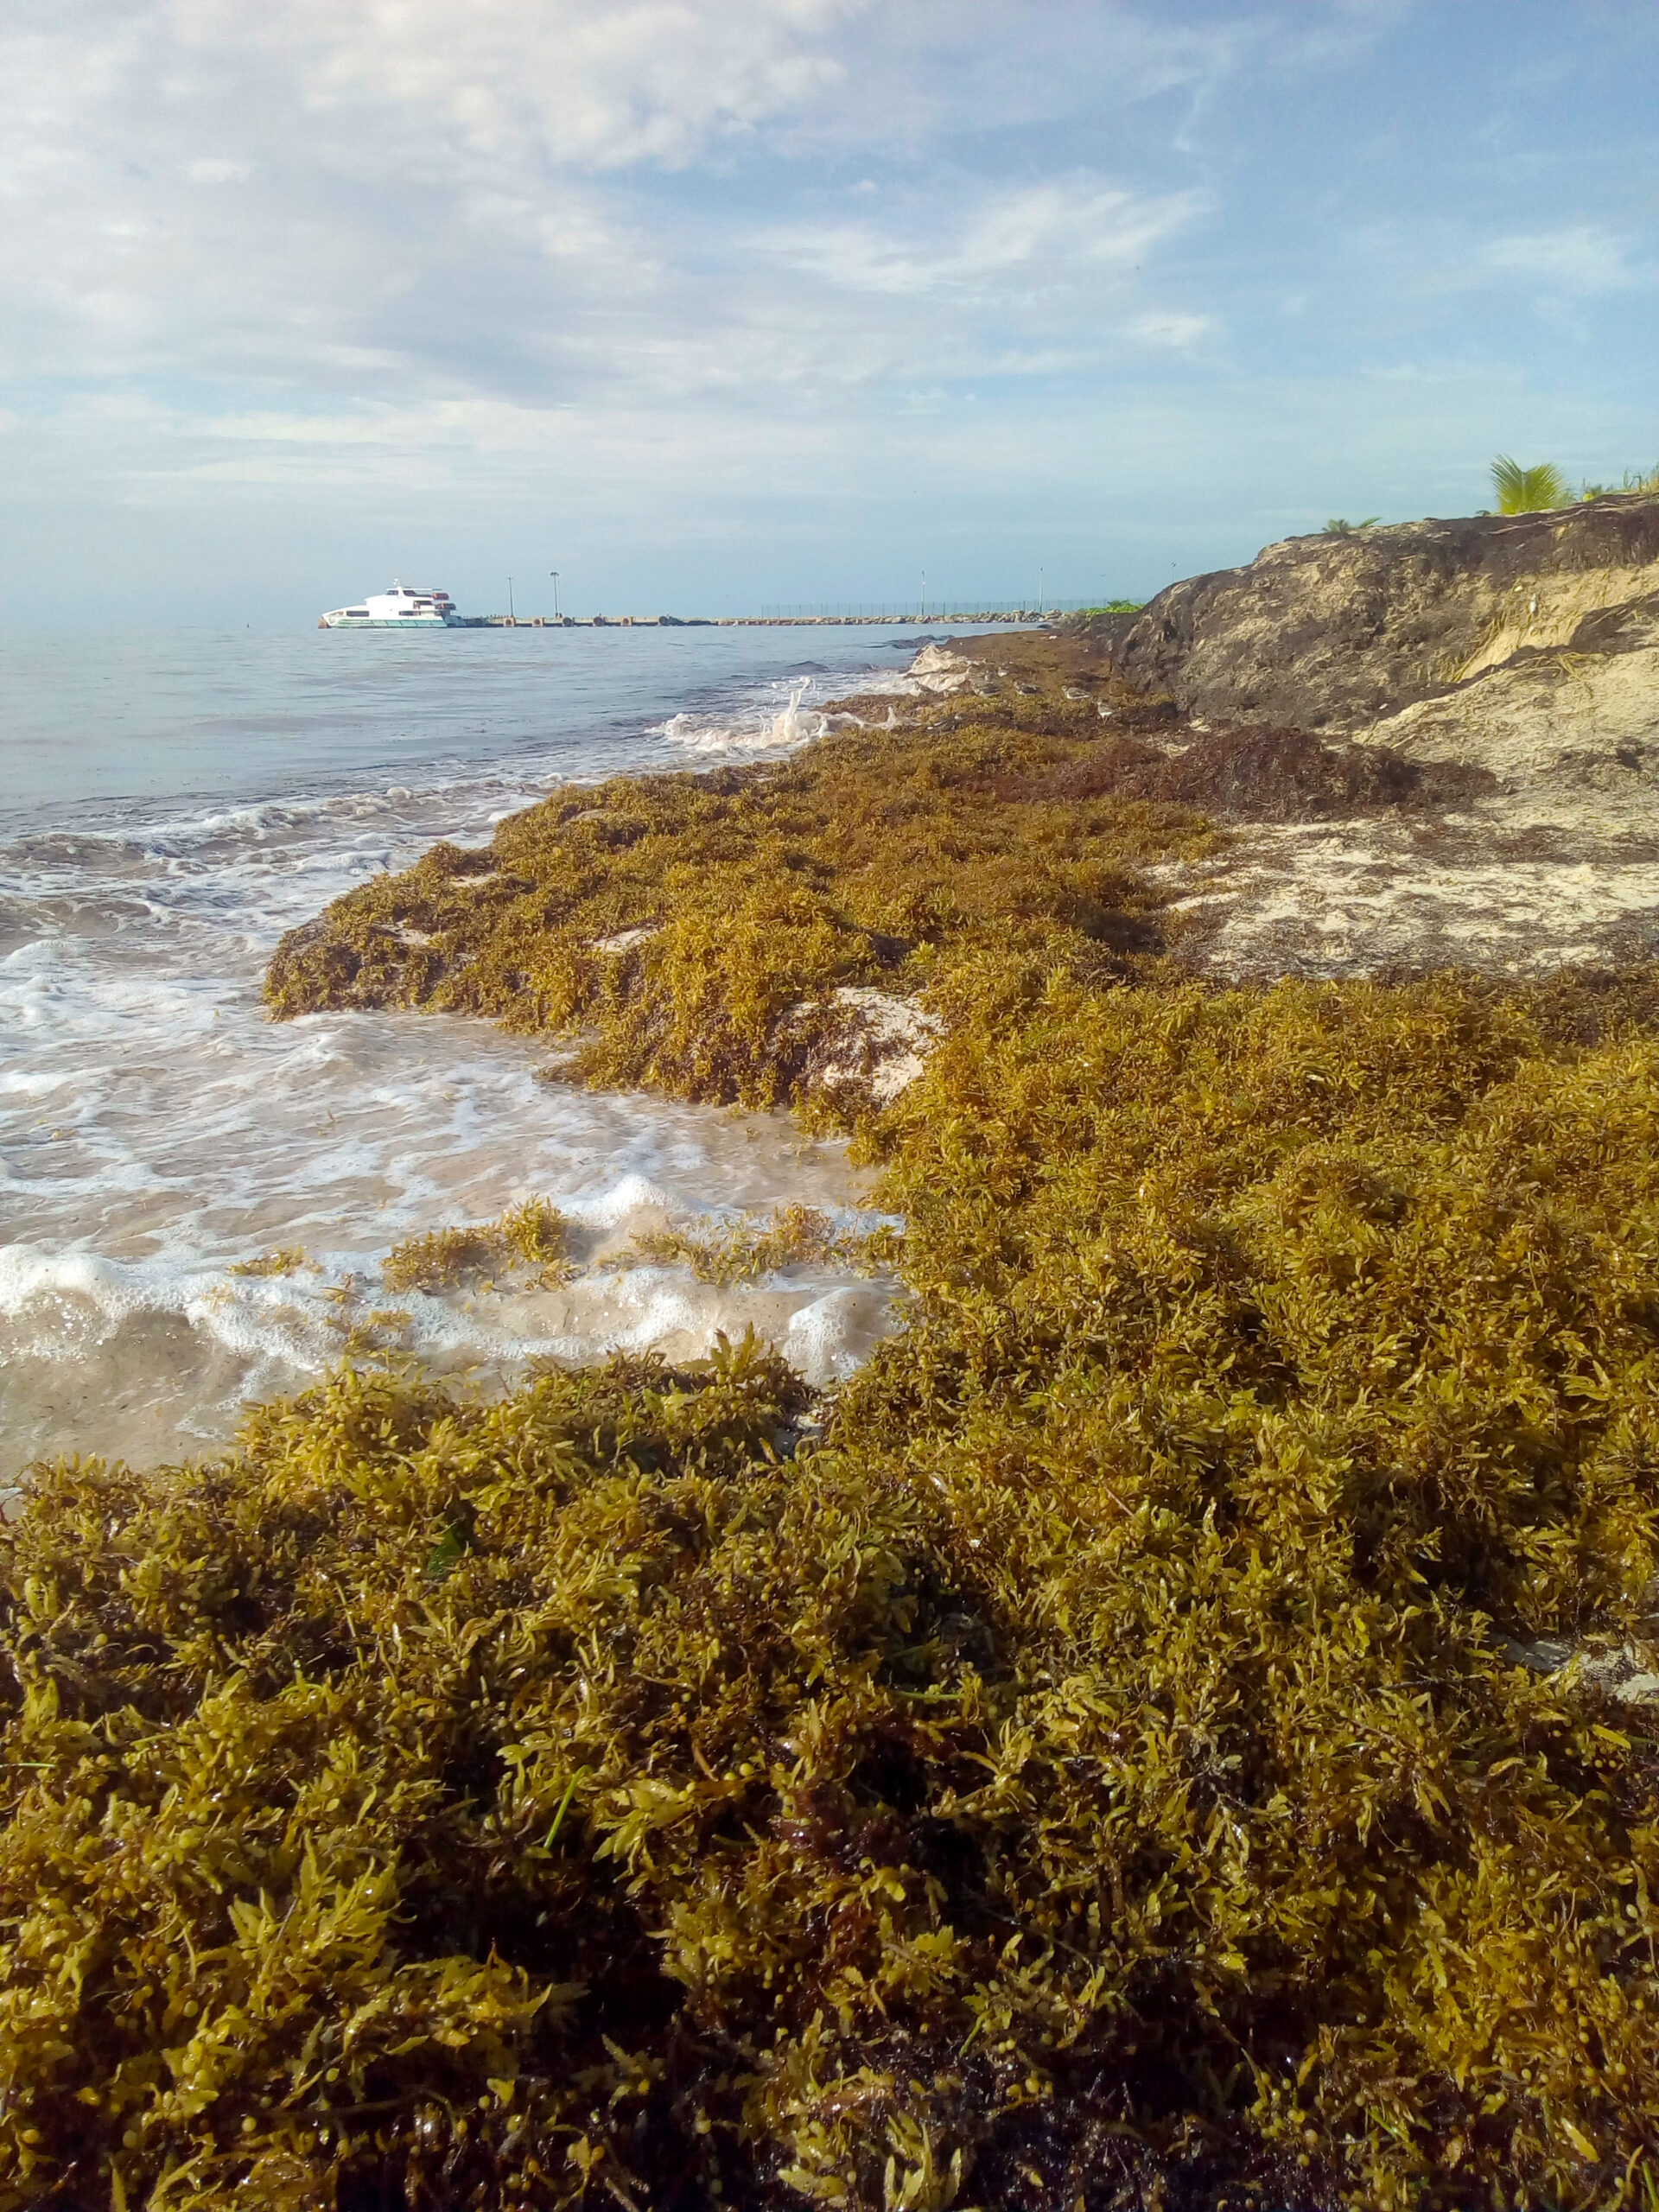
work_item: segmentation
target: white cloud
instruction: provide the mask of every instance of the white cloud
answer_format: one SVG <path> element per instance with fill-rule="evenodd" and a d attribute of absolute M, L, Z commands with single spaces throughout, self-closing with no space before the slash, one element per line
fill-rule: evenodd
<path fill-rule="evenodd" d="M 22 125 L 0 181 L 11 203 L 0 233 L 0 270 L 13 372 L 35 379 L 230 382 L 252 404 L 299 385 L 320 401 L 467 394 L 526 401 L 794 404 L 810 391 L 1076 372 L 1108 346 L 1151 333 L 1159 315 L 1135 265 L 1201 211 L 1191 192 L 1140 193 L 1090 168 L 963 192 L 954 177 L 860 194 L 862 204 L 896 209 L 887 221 L 798 220 L 761 233 L 721 205 L 723 162 L 768 126 L 799 128 L 840 97 L 859 41 L 892 36 L 895 15 L 863 0 L 549 0 L 536 8 L 474 0 L 460 36 L 450 0 L 291 0 L 254 12 L 225 0 L 160 0 L 143 38 L 119 0 L 70 0 L 48 19 L 40 2 L 34 29 L 0 29 L 0 71 Z"/>
<path fill-rule="evenodd" d="M 1086 175 L 1033 185 L 997 196 L 980 210 L 963 234 L 957 258 L 958 270 L 1003 270 L 1040 264 L 1054 268 L 1078 263 L 1130 267 L 1155 243 L 1192 218 L 1198 204 L 1190 194 L 1153 198 L 1120 189 L 1096 177 Z"/>
<path fill-rule="evenodd" d="M 619 0 L 608 6 L 585 0 L 470 0 L 462 12 L 449 0 L 295 0 L 265 11 L 250 11 L 241 0 L 201 0 L 175 16 L 200 47 L 255 46 L 293 68 L 308 105 L 322 111 L 404 110 L 447 148 L 493 161 L 535 159 L 601 170 L 642 162 L 683 164 L 714 140 L 742 134 L 819 98 L 842 80 L 844 66 L 817 42 L 873 3 L 867 0 Z"/>
<path fill-rule="evenodd" d="M 1540 291 L 1580 295 L 1620 291 L 1651 280 L 1650 274 L 1631 267 L 1625 242 L 1596 225 L 1581 224 L 1501 237 L 1488 243 L 1480 256 L 1484 268 L 1497 274 L 1522 277 Z"/>
<path fill-rule="evenodd" d="M 1082 283 L 1096 287 L 1103 275 L 1128 272 L 1159 242 L 1192 219 L 1199 207 L 1193 194 L 1139 195 L 1087 173 L 981 194 L 965 214 L 940 219 L 937 205 L 914 211 L 906 232 L 849 222 L 781 228 L 758 236 L 755 247 L 842 290 L 899 296 L 956 292 L 987 298 Z"/>
<path fill-rule="evenodd" d="M 626 289 L 651 257 L 639 227 L 605 207 L 600 184 L 632 167 L 679 167 L 823 96 L 845 73 L 823 42 L 870 0 L 627 0 L 608 6 L 585 0 L 471 0 L 462 11 L 446 0 L 166 0 L 138 15 L 121 0 L 18 0 L 0 22 L 5 131 L 0 159 L 0 276 L 13 372 L 46 375 L 246 372 L 257 357 L 277 377 L 315 359 L 315 347 L 399 353 L 419 371 L 438 356 L 457 369 L 454 309 L 480 306 L 476 356 L 514 311 L 569 323 L 586 303 L 526 289 L 515 254 L 595 273 L 609 292 Z"/>
<path fill-rule="evenodd" d="M 1419 191 L 1412 161 L 1441 158 L 1367 60 L 1409 0 L 1154 8 L 1143 0 L 9 0 L 0 12 L 0 404 L 11 419 L 7 486 L 16 499 L 191 499 L 227 529 L 238 484 L 341 491 L 334 512 L 401 489 L 448 513 L 582 483 L 631 485 L 635 518 L 690 501 L 711 529 L 738 498 L 821 483 L 840 507 L 887 496 L 912 451 L 970 429 L 976 482 L 1068 498 L 1092 463 L 1053 458 L 1052 425 L 1111 422 L 1098 467 L 1128 467 L 1125 425 L 1143 399 L 1160 424 L 1233 379 L 1340 371 L 1351 402 L 1380 362 L 1421 361 L 1425 409 L 1454 360 L 1486 378 L 1502 348 L 1466 337 L 1517 315 L 1536 346 L 1637 322 L 1652 243 L 1578 149 L 1478 199 L 1476 128 Z M 1362 156 L 1306 96 L 1319 73 L 1385 115 L 1401 145 L 1370 130 Z M 1237 399 L 1230 419 L 1241 454 L 1298 432 Z M 1353 512 L 1379 503 L 1357 489 L 1330 496 Z M 1159 467 L 1182 448 L 1160 430 Z"/>

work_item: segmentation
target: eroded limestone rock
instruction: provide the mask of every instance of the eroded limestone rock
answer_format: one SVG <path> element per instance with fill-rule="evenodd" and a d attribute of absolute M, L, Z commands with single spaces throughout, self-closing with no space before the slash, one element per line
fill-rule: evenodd
<path fill-rule="evenodd" d="M 1468 963 L 1513 973 L 1650 957 L 1659 949 L 1659 498 L 1630 495 L 1538 515 L 1432 521 L 1270 545 L 1250 565 L 1172 585 L 1139 614 L 1097 626 L 1115 678 L 1176 718 L 1171 734 L 1194 762 L 1205 744 L 1233 769 L 1201 797 L 1220 817 L 1248 827 L 1194 885 L 1187 909 L 1201 929 L 1191 949 L 1204 965 L 1235 975 L 1346 975 Z M 1299 734 L 1324 740 L 1318 807 L 1253 802 L 1252 784 Z M 1331 768 L 1375 750 L 1378 777 L 1347 776 L 1357 796 L 1345 811 Z M 1407 794 L 1402 771 L 1466 779 Z"/>
<path fill-rule="evenodd" d="M 1119 619 L 1109 645 L 1114 667 L 1144 693 L 1168 693 L 1183 711 L 1228 721 L 1257 721 L 1321 732 L 1357 734 L 1410 703 L 1443 694 L 1526 653 L 1616 653 L 1656 643 L 1655 608 L 1639 606 L 1659 593 L 1659 498 L 1614 497 L 1543 514 L 1430 520 L 1346 534 L 1294 538 L 1268 547 L 1249 565 L 1172 584 L 1135 617 Z"/>

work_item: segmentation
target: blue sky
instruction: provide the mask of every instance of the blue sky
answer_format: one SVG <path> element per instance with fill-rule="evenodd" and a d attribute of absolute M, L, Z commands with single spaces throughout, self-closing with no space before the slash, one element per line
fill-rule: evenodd
<path fill-rule="evenodd" d="M 392 577 L 444 582 L 467 607 L 538 607 L 556 566 L 568 610 L 732 612 L 776 601 L 879 599 L 950 595 L 1133 596 L 1325 519 L 1465 512 L 1486 502 L 1486 465 L 1501 450 L 1598 480 L 1659 461 L 1659 9 L 1570 0 L 1286 0 L 1275 6 L 891 0 L 9 0 L 0 22 L 0 620 L 55 624 L 95 603 L 107 619 L 302 620 Z"/>

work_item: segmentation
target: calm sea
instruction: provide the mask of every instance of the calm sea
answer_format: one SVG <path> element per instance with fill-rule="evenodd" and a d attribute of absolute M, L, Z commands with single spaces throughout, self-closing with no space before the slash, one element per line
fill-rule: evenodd
<path fill-rule="evenodd" d="M 734 1293 L 696 1284 L 684 1271 L 626 1262 L 640 1226 L 799 1199 L 855 1212 L 860 1194 L 835 1145 L 803 1143 L 790 1123 L 541 1083 L 537 1047 L 460 1019 L 323 1014 L 276 1027 L 263 1017 L 258 979 L 278 935 L 378 869 L 401 868 L 436 836 L 481 842 L 497 820 L 563 781 L 785 751 L 818 727 L 812 702 L 856 690 L 909 688 L 891 630 L 616 630 L 107 635 L 0 640 L 0 1483 L 38 1453 L 78 1447 L 148 1463 L 200 1450 L 230 1433 L 244 1401 L 301 1389 L 337 1358 L 353 1327 L 441 1367 L 507 1380 L 533 1357 L 588 1358 L 617 1344 L 688 1353 L 750 1319 L 821 1381 L 848 1370 L 889 1319 L 882 1288 L 805 1273 Z M 378 1270 L 391 1244 L 437 1225 L 487 1217 L 529 1194 L 550 1196 L 573 1217 L 587 1273 L 562 1291 L 386 1296 Z M 238 1271 L 275 1249 L 304 1255 L 281 1274 Z"/>

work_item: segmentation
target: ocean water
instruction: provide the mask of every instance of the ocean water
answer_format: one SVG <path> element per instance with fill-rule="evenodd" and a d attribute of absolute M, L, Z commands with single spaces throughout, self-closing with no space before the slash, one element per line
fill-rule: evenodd
<path fill-rule="evenodd" d="M 804 1141 L 785 1117 L 724 1113 L 537 1081 L 543 1049 L 461 1019 L 322 1014 L 277 1026 L 264 1018 L 258 982 L 279 934 L 375 871 L 404 866 L 436 836 L 481 842 L 498 819 L 565 781 L 787 751 L 820 727 L 815 699 L 912 687 L 891 630 L 201 633 L 0 640 L 0 1484 L 35 1456 L 76 1448 L 149 1464 L 202 1451 L 231 1434 L 245 1402 L 303 1389 L 362 1331 L 439 1369 L 505 1384 L 532 1358 L 584 1359 L 620 1345 L 691 1354 L 751 1321 L 819 1382 L 847 1373 L 893 1319 L 890 1287 L 806 1269 L 727 1291 L 629 1257 L 640 1228 L 804 1201 L 861 1220 L 865 1194 L 836 1144 Z M 387 1295 L 378 1269 L 392 1244 L 440 1225 L 487 1218 L 529 1195 L 551 1198 L 574 1222 L 580 1276 L 557 1290 Z M 274 1249 L 304 1254 L 283 1274 L 239 1272 Z"/>

